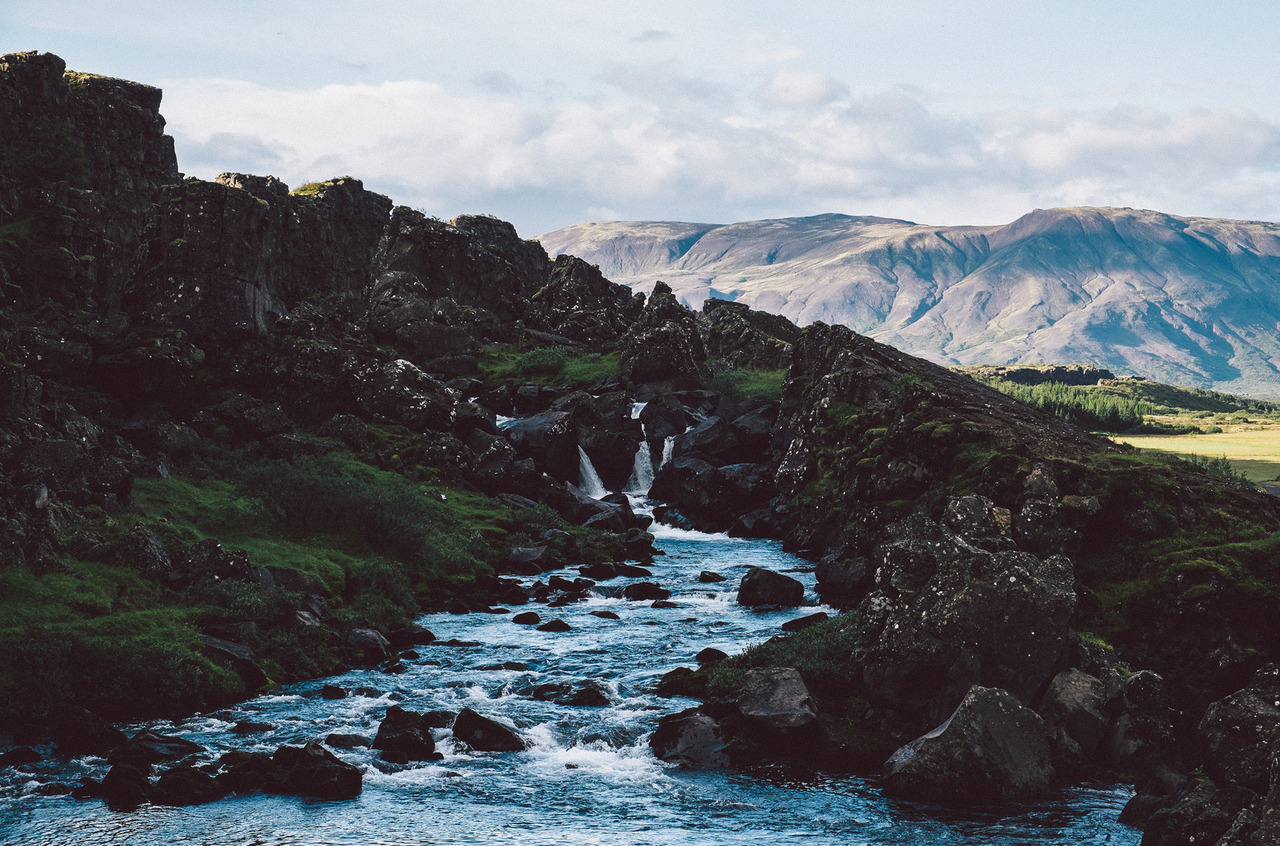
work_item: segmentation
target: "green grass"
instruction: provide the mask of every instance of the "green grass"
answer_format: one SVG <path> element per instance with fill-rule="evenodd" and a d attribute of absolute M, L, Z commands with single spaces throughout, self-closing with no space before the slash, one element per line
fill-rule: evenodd
<path fill-rule="evenodd" d="M 762 370 L 742 369 L 727 369 L 714 373 L 709 380 L 709 387 L 727 396 L 738 399 L 760 397 L 778 400 L 782 397 L 782 388 L 786 373 L 785 369 Z"/>
<path fill-rule="evenodd" d="M 576 388 L 587 387 L 606 377 L 618 376 L 620 371 L 620 353 L 603 353 L 571 354 L 558 347 L 541 347 L 522 353 L 505 346 L 491 346 L 484 349 L 480 361 L 480 377 L 486 384 L 501 385 L 531 383 L 540 385 Z"/>
<path fill-rule="evenodd" d="M 359 181 L 349 176 L 345 176 L 325 181 L 307 183 L 292 190 L 290 194 L 301 196 L 316 196 L 321 194 L 329 188 L 346 183 Z"/>
<path fill-rule="evenodd" d="M 1185 456 L 1191 455 L 1223 458 L 1239 473 L 1253 483 L 1280 479 L 1280 426 L 1240 424 L 1230 430 L 1209 434 L 1192 434 L 1177 436 L 1131 435 L 1113 438 L 1118 442 L 1149 450 Z"/>

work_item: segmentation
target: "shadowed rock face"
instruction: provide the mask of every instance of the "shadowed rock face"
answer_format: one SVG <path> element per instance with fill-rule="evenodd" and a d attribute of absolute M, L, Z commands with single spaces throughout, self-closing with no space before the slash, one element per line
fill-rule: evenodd
<path fill-rule="evenodd" d="M 830 215 L 725 225 L 622 222 L 579 224 L 539 237 L 550 254 L 571 253 L 597 265 L 611 278 L 645 291 L 658 279 L 668 282 L 680 298 L 695 305 L 710 297 L 725 297 L 808 324 L 815 321 L 842 324 L 908 352 L 943 363 L 978 364 L 1085 362 L 1162 381 L 1248 393 L 1276 394 L 1277 369 L 1272 362 L 1280 347 L 1273 330 L 1280 307 L 1275 281 L 1280 272 L 1280 226 L 1274 223 L 1181 217 L 1134 209 L 1076 208 L 1036 210 L 1005 226 L 927 226 L 900 220 Z"/>

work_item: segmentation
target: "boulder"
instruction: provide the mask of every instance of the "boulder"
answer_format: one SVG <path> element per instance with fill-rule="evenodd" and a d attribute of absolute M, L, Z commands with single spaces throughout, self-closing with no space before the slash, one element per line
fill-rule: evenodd
<path fill-rule="evenodd" d="M 168 578 L 172 569 L 172 563 L 162 544 L 151 530 L 142 526 L 136 526 L 122 538 L 110 546 L 107 563 L 130 568 L 150 578 Z"/>
<path fill-rule="evenodd" d="M 181 765 L 165 771 L 151 790 L 151 800 L 159 805 L 186 806 L 204 804 L 219 800 L 230 792 L 228 787 L 208 773 L 189 765 Z"/>
<path fill-rule="evenodd" d="M 537 468 L 555 478 L 573 484 L 579 484 L 580 459 L 578 436 L 573 424 L 573 415 L 569 412 L 546 411 L 542 413 L 518 419 L 506 426 L 501 432 L 510 442 L 518 458 L 533 460 Z"/>
<path fill-rule="evenodd" d="M 650 745 L 655 756 L 661 760 L 699 768 L 725 768 L 731 764 L 726 750 L 727 746 L 719 723 L 711 717 L 694 708 L 680 713 L 667 715 L 660 720 L 658 726 L 650 738 Z"/>
<path fill-rule="evenodd" d="M 127 764 L 143 769 L 160 762 L 176 760 L 206 751 L 201 745 L 183 738 L 164 735 L 149 729 L 143 729 L 109 755 L 108 761 L 113 764 Z"/>
<path fill-rule="evenodd" d="M 254 693 L 271 682 L 264 671 L 257 663 L 254 651 L 247 646 L 206 634 L 200 634 L 203 651 L 214 663 L 231 669 L 238 674 L 244 683 L 246 691 Z"/>
<path fill-rule="evenodd" d="M 795 729 L 813 722 L 817 717 L 817 707 L 798 671 L 788 666 L 750 669 L 737 684 L 734 697 L 738 711 L 751 722 L 771 730 Z"/>
<path fill-rule="evenodd" d="M 290 795 L 332 799 L 349 799 L 359 795 L 362 789 L 362 774 L 360 769 L 343 761 L 318 743 L 310 742 L 301 747 L 280 746 L 271 758 L 275 768 L 275 776 L 269 786 L 272 792 Z"/>
<path fill-rule="evenodd" d="M 717 583 L 727 581 L 727 577 L 711 571 L 704 571 L 699 572 L 698 580 L 700 583 L 707 584 Z"/>
<path fill-rule="evenodd" d="M 873 572 L 864 558 L 846 559 L 835 553 L 829 553 L 822 558 L 815 567 L 816 584 L 815 589 L 823 601 L 841 608 L 850 607 L 865 596 L 873 585 Z"/>
<path fill-rule="evenodd" d="M 961 804 L 1015 801 L 1043 795 L 1049 788 L 1053 773 L 1044 724 L 1037 715 L 1004 690 L 974 686 L 943 725 L 897 750 L 884 765 L 884 787 L 886 794 L 922 801 Z"/>
<path fill-rule="evenodd" d="M 1270 786 L 1270 767 L 1273 752 L 1280 737 L 1280 667 L 1269 665 L 1255 675 L 1249 687 L 1213 703 L 1208 707 L 1198 725 L 1197 730 L 1207 751 L 1210 771 L 1220 781 L 1247 788 L 1265 796 Z"/>
<path fill-rule="evenodd" d="M 532 547 L 520 547 L 511 549 L 502 566 L 502 571 L 518 575 L 537 576 L 549 570 L 557 569 L 563 564 L 545 544 Z"/>
<path fill-rule="evenodd" d="M 333 416 L 320 427 L 319 434 L 325 437 L 336 439 L 355 452 L 360 452 L 368 448 L 369 442 L 368 426 L 358 417 L 348 413 L 341 413 Z"/>
<path fill-rule="evenodd" d="M 443 432 L 449 430 L 452 420 L 453 399 L 443 384 L 428 375 L 408 361 L 399 360 L 383 364 L 371 364 L 354 369 L 349 375 L 348 386 L 361 410 L 369 415 L 380 415 L 417 432 Z"/>
<path fill-rule="evenodd" d="M 356 628 L 351 630 L 347 637 L 346 642 L 353 655 L 353 659 L 363 664 L 368 665 L 379 663 L 388 657 L 390 650 L 390 642 L 378 631 L 368 628 Z"/>
<path fill-rule="evenodd" d="M 1107 735 L 1110 723 L 1104 712 L 1104 688 L 1100 680 L 1074 668 L 1058 673 L 1050 683 L 1039 710 L 1040 715 L 1051 731 L 1058 729 L 1069 743 L 1063 744 L 1055 742 L 1055 754 L 1064 744 L 1066 755 L 1056 754 L 1054 758 L 1076 764 L 1092 758 Z"/>
<path fill-rule="evenodd" d="M 653 582 L 636 582 L 626 586 L 623 590 L 623 597 L 632 601 L 648 601 L 668 599 L 671 595 L 670 591 Z"/>
<path fill-rule="evenodd" d="M 372 745 L 373 748 L 384 752 L 399 753 L 405 756 L 407 760 L 421 761 L 438 759 L 443 756 L 436 752 L 434 740 L 430 732 L 430 726 L 425 723 L 421 714 L 413 711 L 404 710 L 395 704 L 388 708 Z"/>
<path fill-rule="evenodd" d="M 571 630 L 571 626 L 561 619 L 557 618 L 536 626 L 536 630 L 546 632 L 557 633 Z"/>
<path fill-rule="evenodd" d="M 524 751 L 527 747 L 515 731 L 500 723 L 481 715 L 469 708 L 464 708 L 456 717 L 453 724 L 453 734 L 455 739 L 480 752 L 505 752 Z"/>
<path fill-rule="evenodd" d="M 790 620 L 782 624 L 780 628 L 785 632 L 792 633 L 802 631 L 809 628 L 818 623 L 829 619 L 829 615 L 825 612 L 817 612 L 812 614 Z"/>
<path fill-rule="evenodd" d="M 804 597 L 804 586 L 800 581 L 791 577 L 753 566 L 741 579 L 737 599 L 739 604 L 747 606 L 769 606 L 792 607 L 800 605 Z"/>
<path fill-rule="evenodd" d="M 102 780 L 98 793 L 105 801 L 110 809 L 118 811 L 126 811 L 135 809 L 149 798 L 151 787 L 143 769 L 128 763 L 119 763 L 112 766 Z"/>

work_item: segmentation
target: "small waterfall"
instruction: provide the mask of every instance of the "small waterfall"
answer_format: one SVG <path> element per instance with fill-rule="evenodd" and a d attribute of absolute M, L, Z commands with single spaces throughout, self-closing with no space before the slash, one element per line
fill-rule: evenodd
<path fill-rule="evenodd" d="M 673 453 L 675 436 L 668 436 L 664 442 L 663 452 L 658 470 L 664 466 L 671 460 Z"/>
<path fill-rule="evenodd" d="M 655 473 L 645 427 L 641 423 L 641 438 L 633 462 L 633 471 L 623 492 L 635 496 L 645 496 L 652 485 Z M 632 402 L 630 413 L 631 419 L 638 420 L 647 402 Z"/>
<path fill-rule="evenodd" d="M 580 461 L 579 474 L 580 479 L 578 487 L 586 494 L 595 499 L 599 499 L 605 496 L 608 492 L 585 451 L 579 446 Z"/>
<path fill-rule="evenodd" d="M 634 459 L 633 471 L 625 489 L 625 493 L 642 496 L 646 495 L 652 485 L 654 477 L 654 471 L 649 444 L 646 439 L 642 437 Z"/>

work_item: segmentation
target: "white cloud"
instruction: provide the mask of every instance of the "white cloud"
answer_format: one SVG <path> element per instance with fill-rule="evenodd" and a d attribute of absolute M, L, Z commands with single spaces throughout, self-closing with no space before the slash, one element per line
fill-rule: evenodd
<path fill-rule="evenodd" d="M 1091 111 L 1039 109 L 964 116 L 936 112 L 907 89 L 854 99 L 825 76 L 775 73 L 764 87 L 776 98 L 805 108 L 755 113 L 714 82 L 685 76 L 674 65 L 616 66 L 609 75 L 614 86 L 642 98 L 581 98 L 550 105 L 530 105 L 499 93 L 491 97 L 461 96 L 436 83 L 412 81 L 346 85 L 287 91 L 221 79 L 168 84 L 164 108 L 184 169 L 206 178 L 224 170 L 268 171 L 292 184 L 349 173 L 402 202 L 442 215 L 501 208 L 526 235 L 594 217 L 726 220 L 832 211 L 887 215 L 938 223 L 1008 222 L 1031 208 L 1059 205 L 1125 205 L 1212 216 L 1280 218 L 1280 125 L 1241 109 L 1195 109 L 1168 112 L 1130 107 Z"/>
<path fill-rule="evenodd" d="M 758 89 L 755 95 L 757 101 L 767 108 L 782 108 L 786 109 L 809 108 L 825 105 L 840 97 L 849 95 L 848 88 L 841 82 L 823 74 L 785 69 L 781 69 L 765 84 Z"/>

